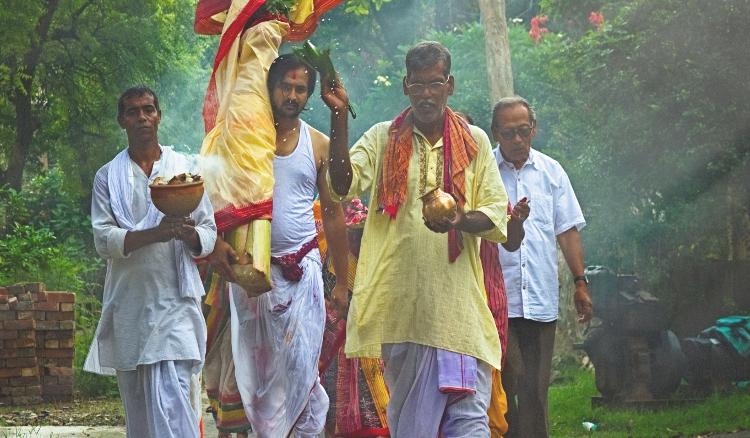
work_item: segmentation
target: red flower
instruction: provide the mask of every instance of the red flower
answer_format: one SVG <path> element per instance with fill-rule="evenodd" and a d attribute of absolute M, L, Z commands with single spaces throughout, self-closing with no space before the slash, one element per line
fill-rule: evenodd
<path fill-rule="evenodd" d="M 599 30 L 601 29 L 604 23 L 604 16 L 600 13 L 595 11 L 591 11 L 589 15 L 588 20 L 591 24 Z"/>
<path fill-rule="evenodd" d="M 549 31 L 545 26 L 548 21 L 548 17 L 543 15 L 532 17 L 530 23 L 531 27 L 529 31 L 529 35 L 531 39 L 538 43 L 541 39 L 543 35 Z"/>

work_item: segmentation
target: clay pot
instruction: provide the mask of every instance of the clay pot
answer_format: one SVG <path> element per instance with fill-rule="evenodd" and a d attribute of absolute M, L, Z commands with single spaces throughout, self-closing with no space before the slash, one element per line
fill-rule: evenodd
<path fill-rule="evenodd" d="M 429 222 L 438 222 L 447 219 L 453 219 L 456 213 L 456 202 L 452 195 L 445 192 L 439 188 L 437 188 L 424 195 L 421 199 L 423 203 L 422 213 L 424 218 Z"/>
<path fill-rule="evenodd" d="M 203 180 L 196 182 L 177 184 L 150 185 L 151 198 L 153 203 L 156 208 L 167 216 L 186 217 L 196 209 L 200 202 L 204 193 Z"/>

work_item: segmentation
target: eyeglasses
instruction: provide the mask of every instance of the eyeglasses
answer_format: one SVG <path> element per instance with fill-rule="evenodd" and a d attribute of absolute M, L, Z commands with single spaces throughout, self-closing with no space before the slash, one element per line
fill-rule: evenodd
<path fill-rule="evenodd" d="M 409 95 L 419 95 L 423 94 L 426 89 L 429 90 L 430 94 L 436 94 L 442 91 L 445 86 L 448 82 L 450 77 L 441 83 L 440 81 L 432 82 L 427 84 L 419 83 L 406 84 L 407 91 Z"/>
<path fill-rule="evenodd" d="M 518 134 L 522 138 L 528 138 L 533 130 L 532 126 L 525 125 L 517 128 L 510 129 L 506 129 L 498 131 L 499 136 L 505 140 L 513 140 Z"/>

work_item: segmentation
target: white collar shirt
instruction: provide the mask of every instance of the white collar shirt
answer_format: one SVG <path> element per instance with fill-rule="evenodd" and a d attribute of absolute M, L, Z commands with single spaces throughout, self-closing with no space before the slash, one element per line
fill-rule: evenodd
<path fill-rule="evenodd" d="M 556 160 L 532 148 L 526 163 L 518 170 L 513 164 L 504 160 L 498 147 L 494 152 L 501 176 L 510 200 L 513 205 L 525 197 L 529 199 L 530 215 L 524 223 L 525 237 L 519 249 L 512 253 L 499 246 L 500 257 L 508 301 L 508 318 L 522 318 L 543 322 L 555 321 L 558 317 L 559 295 L 557 245 L 556 236 L 574 227 L 581 231 L 586 223 L 567 174 Z"/>

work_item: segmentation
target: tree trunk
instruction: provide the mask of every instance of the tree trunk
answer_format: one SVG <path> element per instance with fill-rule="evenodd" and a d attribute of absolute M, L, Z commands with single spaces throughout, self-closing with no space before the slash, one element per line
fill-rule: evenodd
<path fill-rule="evenodd" d="M 16 132 L 15 141 L 11 150 L 4 182 L 17 191 L 21 191 L 22 183 L 23 171 L 28 158 L 35 126 L 34 118 L 32 112 L 31 98 L 30 93 L 24 94 L 24 91 L 17 90 L 13 99 L 16 113 L 15 122 L 15 128 Z"/>
<path fill-rule="evenodd" d="M 500 98 L 514 95 L 513 82 L 507 24 L 505 13 L 505 0 L 479 0 L 479 5 L 482 25 L 485 33 L 485 49 L 490 90 L 490 99 L 493 106 Z"/>
<path fill-rule="evenodd" d="M 33 114 L 32 98 L 34 94 L 34 82 L 36 70 L 39 63 L 43 47 L 48 38 L 50 25 L 59 4 L 59 0 L 49 0 L 43 13 L 39 18 L 33 35 L 31 39 L 29 48 L 23 58 L 23 64 L 18 68 L 21 77 L 20 86 L 16 88 L 11 98 L 15 111 L 15 140 L 9 155 L 7 169 L 4 174 L 4 181 L 0 181 L 0 184 L 6 183 L 15 190 L 21 190 L 24 169 L 29 156 L 33 134 L 38 128 L 38 122 Z"/>

